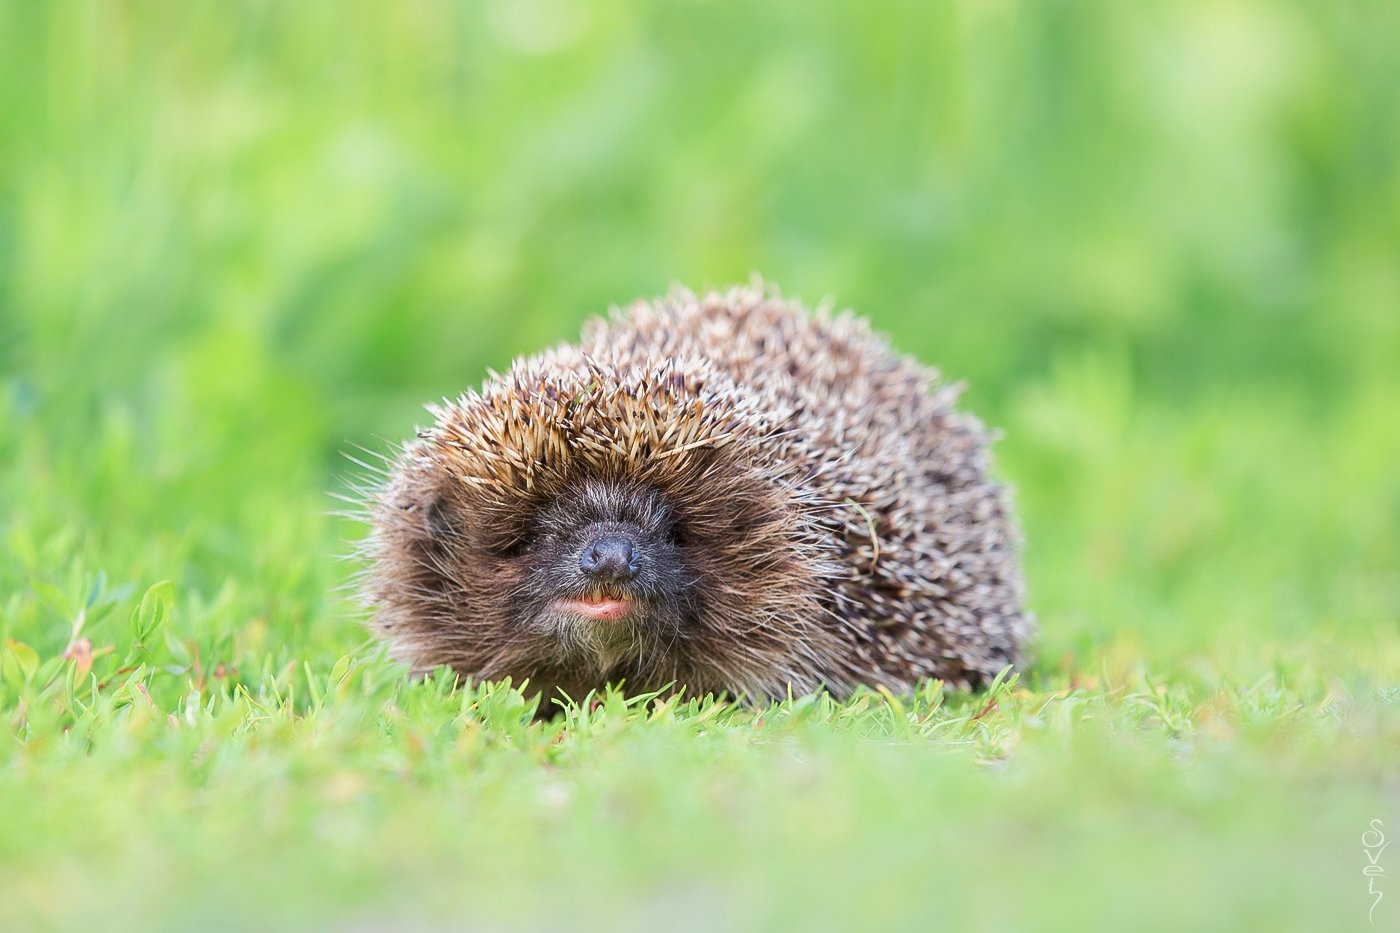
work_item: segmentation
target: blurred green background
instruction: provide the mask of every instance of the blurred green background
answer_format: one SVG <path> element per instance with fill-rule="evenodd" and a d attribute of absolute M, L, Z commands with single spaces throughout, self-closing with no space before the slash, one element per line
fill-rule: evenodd
<path fill-rule="evenodd" d="M 697 289 L 763 276 L 793 296 L 858 308 L 903 349 L 970 383 L 967 405 L 1008 435 L 998 454 L 1026 512 L 1032 594 L 1054 652 L 1081 635 L 1127 628 L 1151 643 L 1210 640 L 1223 628 L 1282 632 L 1395 621 L 1400 437 L 1400 57 L 1392 53 L 1400 12 L 1393 3 L 1195 3 L 587 4 L 526 0 L 488 3 L 12 3 L 4 6 L 0 155 L 0 357 L 5 398 L 4 521 L 39 538 L 60 525 L 142 573 L 152 537 L 190 534 L 197 556 L 176 574 L 204 589 L 253 576 L 268 534 L 295 536 L 317 551 L 326 535 L 311 517 L 346 466 L 336 452 L 354 442 L 382 450 L 422 419 L 421 404 L 478 384 L 486 368 L 575 334 L 584 316 L 681 283 Z"/>
<path fill-rule="evenodd" d="M 1148 639 L 1207 639 L 1240 623 L 1281 632 L 1395 620 L 1400 509 L 1400 205 L 1398 9 L 1391 3 L 1184 3 L 634 4 L 482 3 L 6 4 L 0 113 L 0 350 L 8 424 L 4 467 L 42 474 L 4 481 L 4 512 L 71 528 L 96 552 L 140 565 L 152 535 L 189 535 L 211 554 L 180 573 L 206 589 L 254 574 L 267 533 L 326 538 L 312 518 L 285 525 L 287 511 L 313 514 L 346 466 L 335 453 L 353 442 L 383 449 L 422 418 L 421 403 L 459 392 L 516 355 L 574 335 L 584 316 L 682 283 L 695 289 L 761 276 L 812 304 L 827 297 L 865 313 L 903 349 L 971 383 L 966 405 L 1008 433 L 999 456 L 1027 515 L 1031 591 L 1054 651 L 1074 635 L 1126 627 Z"/>
<path fill-rule="evenodd" d="M 969 383 L 965 405 L 1003 432 L 997 468 L 1016 488 L 1026 534 L 1030 600 L 1044 628 L 1032 681 L 1047 685 L 1132 667 L 1268 670 L 1282 659 L 1321 659 L 1327 677 L 1395 685 L 1400 554 L 1400 5 L 1387 1 L 1143 0 L 721 4 L 495 0 L 481 3 L 51 2 L 0 2 L 0 635 L 56 658 L 71 638 L 65 599 L 118 608 L 86 631 L 121 654 L 131 602 L 155 580 L 174 579 L 179 625 L 209 658 L 266 674 L 304 663 L 320 671 L 364 641 L 338 556 L 362 530 L 331 515 L 353 444 L 385 451 L 423 419 L 422 404 L 479 384 L 486 369 L 575 334 L 584 317 L 680 283 L 696 289 L 763 277 L 791 296 L 857 308 L 902 349 Z M 148 685 L 158 704 L 184 695 L 174 676 Z"/>

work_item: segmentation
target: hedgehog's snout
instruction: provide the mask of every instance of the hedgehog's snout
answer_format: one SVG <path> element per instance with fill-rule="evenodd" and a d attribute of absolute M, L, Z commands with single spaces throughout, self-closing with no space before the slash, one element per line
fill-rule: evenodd
<path fill-rule="evenodd" d="M 640 568 L 640 555 L 634 541 L 628 537 L 617 534 L 605 534 L 585 546 L 579 556 L 579 568 L 593 580 L 605 583 L 624 583 L 632 581 L 637 575 Z"/>

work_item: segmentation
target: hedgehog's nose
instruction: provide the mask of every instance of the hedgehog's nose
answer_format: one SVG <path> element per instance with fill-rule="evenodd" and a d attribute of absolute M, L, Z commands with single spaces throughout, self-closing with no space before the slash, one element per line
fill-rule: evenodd
<path fill-rule="evenodd" d="M 636 576 L 639 564 L 633 542 L 622 536 L 610 535 L 600 538 L 584 548 L 579 559 L 580 568 L 591 577 L 616 582 L 628 582 Z"/>

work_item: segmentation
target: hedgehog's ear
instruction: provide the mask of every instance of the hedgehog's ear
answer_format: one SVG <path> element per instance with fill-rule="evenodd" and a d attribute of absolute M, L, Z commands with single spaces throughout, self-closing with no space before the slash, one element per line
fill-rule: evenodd
<path fill-rule="evenodd" d="M 423 532 L 429 539 L 446 543 L 460 536 L 460 532 L 450 517 L 441 496 L 433 493 L 420 507 L 420 521 Z"/>
<path fill-rule="evenodd" d="M 435 492 L 427 492 L 416 496 L 405 496 L 398 504 L 400 527 L 408 540 L 413 545 L 428 552 L 441 555 L 447 551 L 453 543 L 461 539 L 461 532 L 450 516 L 441 496 Z"/>

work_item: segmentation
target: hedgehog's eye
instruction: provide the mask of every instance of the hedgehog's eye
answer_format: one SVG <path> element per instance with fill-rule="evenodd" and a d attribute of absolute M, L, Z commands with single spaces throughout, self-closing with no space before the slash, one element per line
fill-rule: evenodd
<path fill-rule="evenodd" d="M 665 537 L 671 543 L 679 547 L 684 547 L 688 545 L 689 541 L 688 529 L 684 523 L 677 520 L 671 522 L 665 530 Z"/>
<path fill-rule="evenodd" d="M 437 498 L 432 498 L 421 508 L 421 520 L 423 529 L 429 538 L 438 545 L 446 545 L 458 536 L 458 532 L 448 515 L 441 500 Z"/>
<path fill-rule="evenodd" d="M 517 558 L 525 554 L 531 544 L 532 536 L 528 527 L 520 523 L 511 522 L 507 524 L 485 529 L 483 538 L 479 539 L 481 546 L 492 558 L 503 559 Z"/>
<path fill-rule="evenodd" d="M 522 535 L 495 543 L 491 549 L 493 556 L 503 559 L 512 559 L 520 557 L 529 549 L 529 540 Z"/>

